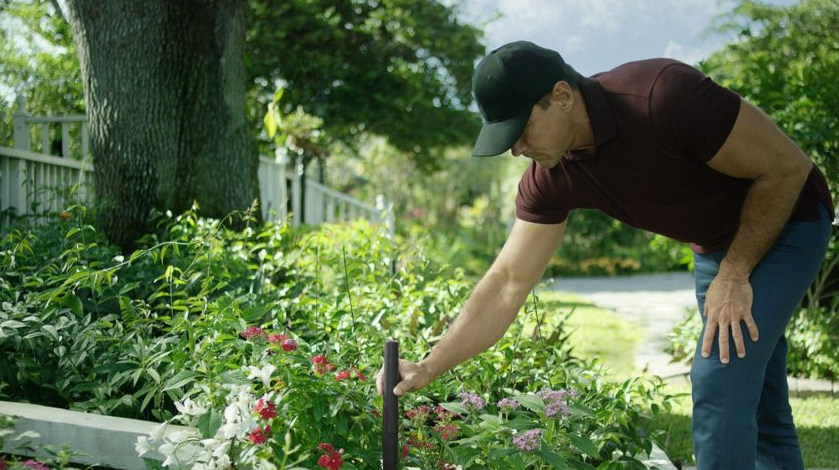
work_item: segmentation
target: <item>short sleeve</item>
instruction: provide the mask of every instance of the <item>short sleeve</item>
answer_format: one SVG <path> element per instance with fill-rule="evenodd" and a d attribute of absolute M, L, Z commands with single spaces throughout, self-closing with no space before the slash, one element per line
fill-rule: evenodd
<path fill-rule="evenodd" d="M 714 157 L 730 134 L 740 109 L 740 96 L 715 82 L 695 68 L 683 63 L 676 62 L 662 69 L 654 84 L 650 96 L 650 119 L 662 146 L 673 153 L 687 155 L 702 162 L 706 162 Z"/>
<path fill-rule="evenodd" d="M 561 194 L 557 194 L 556 187 L 550 180 L 550 171 L 540 170 L 535 163 L 531 163 L 523 174 L 519 182 L 516 200 L 516 218 L 529 222 L 541 224 L 559 224 L 567 218 L 569 210 L 561 204 L 562 198 Z"/>

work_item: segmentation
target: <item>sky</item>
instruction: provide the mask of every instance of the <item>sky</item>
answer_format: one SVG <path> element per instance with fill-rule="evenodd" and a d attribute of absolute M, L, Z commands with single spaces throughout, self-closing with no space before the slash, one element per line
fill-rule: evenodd
<path fill-rule="evenodd" d="M 581 73 L 587 75 L 609 70 L 625 62 L 654 57 L 667 57 L 694 64 L 725 45 L 729 39 L 711 29 L 715 19 L 731 11 L 736 3 L 730 0 L 442 0 L 449 5 L 455 5 L 464 21 L 480 27 L 484 32 L 486 46 L 491 50 L 512 41 L 527 40 L 559 52 L 565 60 Z M 796 4 L 799 0 L 768 0 L 763 3 L 782 6 Z"/>
<path fill-rule="evenodd" d="M 694 64 L 725 45 L 730 39 L 713 30 L 714 21 L 732 10 L 736 0 L 440 0 L 449 5 L 455 5 L 462 20 L 477 26 L 484 31 L 486 45 L 489 51 L 514 40 L 527 40 L 558 51 L 568 63 L 584 75 L 590 75 L 613 68 L 625 62 L 654 57 L 668 57 Z M 800 0 L 764 0 L 765 3 L 786 6 L 796 3 Z M 11 90 L 0 85 L 0 97 L 11 101 L 13 94 Z"/>

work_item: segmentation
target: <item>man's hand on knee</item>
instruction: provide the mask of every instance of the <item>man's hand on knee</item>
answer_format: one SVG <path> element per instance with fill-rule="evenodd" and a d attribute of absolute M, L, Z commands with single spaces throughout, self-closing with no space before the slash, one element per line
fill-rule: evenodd
<path fill-rule="evenodd" d="M 748 280 L 739 280 L 716 277 L 707 290 L 703 315 L 707 317 L 701 352 L 702 356 L 706 358 L 710 356 L 715 335 L 719 332 L 718 338 L 721 363 L 728 364 L 730 359 L 729 346 L 729 332 L 733 338 L 738 357 L 743 358 L 746 353 L 740 322 L 745 322 L 752 342 L 758 340 L 758 329 L 751 312 L 753 297 L 751 285 Z"/>

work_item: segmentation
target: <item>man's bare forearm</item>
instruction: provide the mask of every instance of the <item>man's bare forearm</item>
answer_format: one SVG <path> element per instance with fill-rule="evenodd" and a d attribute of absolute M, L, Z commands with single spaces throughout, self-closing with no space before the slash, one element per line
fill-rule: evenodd
<path fill-rule="evenodd" d="M 439 344 L 434 347 L 429 356 L 418 364 L 422 367 L 427 367 L 434 377 L 438 377 L 458 364 L 486 350 L 497 342 L 505 333 L 516 317 L 530 290 L 529 286 L 512 282 L 504 273 L 490 270 L 477 285 L 465 304 L 459 315 Z"/>
<path fill-rule="evenodd" d="M 778 237 L 793 210 L 799 194 L 812 167 L 812 163 L 802 167 L 779 178 L 756 179 L 748 192 L 741 211 L 740 223 L 736 236 L 720 266 L 719 277 L 738 281 L 747 281 L 751 272 Z"/>

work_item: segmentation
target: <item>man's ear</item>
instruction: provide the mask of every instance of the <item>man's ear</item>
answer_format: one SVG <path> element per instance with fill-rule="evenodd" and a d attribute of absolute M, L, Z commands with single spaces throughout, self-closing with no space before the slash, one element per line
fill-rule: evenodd
<path fill-rule="evenodd" d="M 556 101 L 564 111 L 569 111 L 573 108 L 575 95 L 569 83 L 563 80 L 561 80 L 556 82 L 552 90 L 551 95 L 552 100 Z"/>

